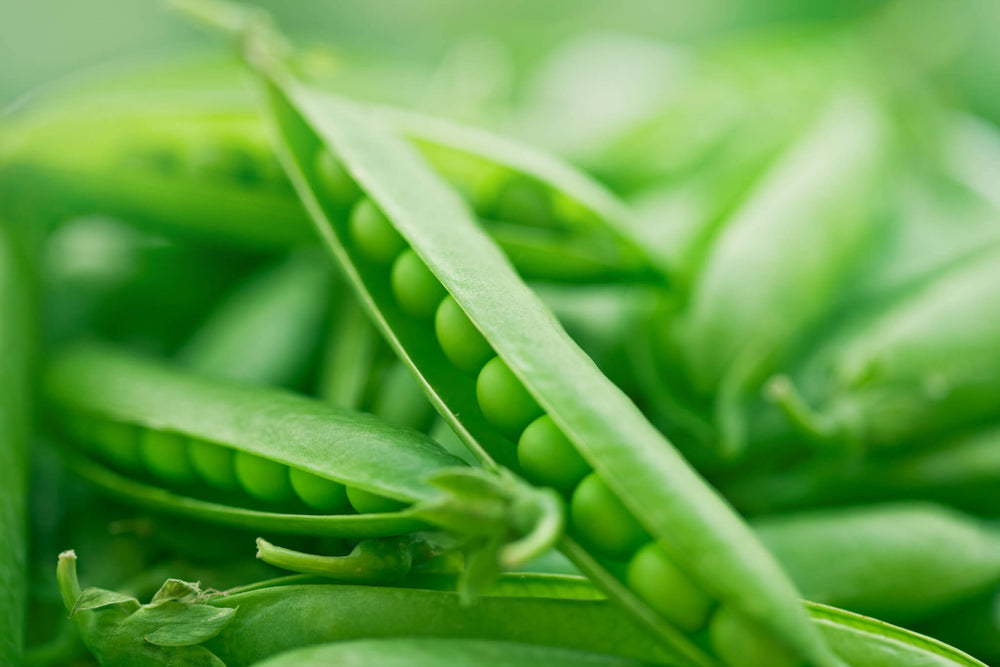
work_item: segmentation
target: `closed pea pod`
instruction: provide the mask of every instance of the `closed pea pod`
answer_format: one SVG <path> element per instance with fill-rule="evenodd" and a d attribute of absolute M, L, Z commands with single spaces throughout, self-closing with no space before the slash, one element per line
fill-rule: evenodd
<path fill-rule="evenodd" d="M 780 375 L 770 382 L 770 397 L 782 407 L 791 424 L 816 444 L 837 447 L 892 447 L 991 418 L 1000 404 L 997 380 L 1000 375 L 1000 353 L 996 344 L 1000 331 L 1000 320 L 993 315 L 1000 307 L 1000 254 L 995 250 L 978 255 L 938 277 L 916 293 L 907 295 L 874 314 L 852 323 L 817 349 L 790 377 Z"/>
<path fill-rule="evenodd" d="M 423 525 L 403 510 L 411 503 L 433 497 L 434 491 L 422 481 L 430 472 L 461 463 L 420 433 L 386 424 L 370 416 L 342 410 L 278 390 L 213 380 L 110 349 L 85 346 L 63 351 L 48 365 L 45 382 L 45 398 L 54 416 L 95 424 L 110 423 L 130 434 L 130 440 L 113 444 L 118 450 L 130 443 L 136 452 L 137 469 L 111 455 L 100 428 L 84 430 L 91 441 L 85 455 L 66 449 L 75 470 L 91 481 L 131 501 L 166 512 L 235 526 L 288 533 L 360 537 L 406 532 Z M 386 514 L 350 514 L 347 502 L 351 491 L 384 499 L 364 506 L 366 512 L 390 512 Z M 204 493 L 196 487 L 203 482 L 217 493 Z"/>
<path fill-rule="evenodd" d="M 311 91 L 291 81 L 277 78 L 268 82 L 274 115 L 284 142 L 277 147 L 292 179 L 323 237 L 389 342 L 417 374 L 434 405 L 488 466 L 496 459 L 515 468 L 520 432 L 533 420 L 547 414 L 608 491 L 596 495 L 595 514 L 625 512 L 636 526 L 609 554 L 604 544 L 581 550 L 572 536 L 564 539 L 564 548 L 589 573 L 599 573 L 615 595 L 693 664 L 713 664 L 714 659 L 607 573 L 600 560 L 631 555 L 624 553 L 656 540 L 708 597 L 751 617 L 769 637 L 797 658 L 818 665 L 838 665 L 806 622 L 793 589 L 750 533 L 618 389 L 610 384 L 571 340 L 469 216 L 455 195 L 442 185 L 406 146 L 375 128 L 348 102 Z M 348 221 L 324 201 L 311 166 L 318 150 L 332 150 L 410 246 L 402 256 L 414 257 L 456 302 L 497 354 L 475 377 L 450 362 L 437 341 L 427 335 L 431 325 L 398 300 L 386 268 L 353 242 Z M 712 550 L 711 562 L 698 556 Z"/>
<path fill-rule="evenodd" d="M 586 580 L 548 575 L 511 575 L 501 580 L 472 605 L 463 605 L 454 590 L 457 581 L 454 575 L 421 575 L 394 588 L 318 584 L 307 575 L 262 582 L 217 595 L 205 594 L 197 585 L 171 579 L 156 596 L 174 602 L 174 619 L 149 613 L 153 605 L 141 605 L 131 596 L 93 588 L 81 591 L 76 575 L 75 556 L 71 551 L 60 556 L 58 575 L 63 598 L 89 648 L 108 666 L 136 664 L 138 656 L 207 654 L 231 667 L 252 664 L 290 650 L 336 642 L 339 646 L 366 639 L 393 638 L 442 638 L 513 642 L 526 647 L 567 649 L 679 667 L 690 664 L 651 639 L 610 601 L 600 599 Z M 981 663 L 951 647 L 885 623 L 818 604 L 806 603 L 812 623 L 851 667 L 983 667 Z M 153 632 L 169 635 L 185 640 L 164 646 Z M 184 624 L 191 617 L 199 620 L 199 625 Z M 99 629 L 116 628 L 119 632 L 103 632 Z"/>
<path fill-rule="evenodd" d="M 873 196 L 884 159 L 887 130 L 879 111 L 865 98 L 849 96 L 834 100 L 806 136 L 773 166 L 717 235 L 691 285 L 685 308 L 668 323 L 666 337 L 678 360 L 686 369 L 691 393 L 708 402 L 728 454 L 737 453 L 746 443 L 747 403 L 756 399 L 756 390 L 780 360 L 826 312 L 872 238 Z"/>

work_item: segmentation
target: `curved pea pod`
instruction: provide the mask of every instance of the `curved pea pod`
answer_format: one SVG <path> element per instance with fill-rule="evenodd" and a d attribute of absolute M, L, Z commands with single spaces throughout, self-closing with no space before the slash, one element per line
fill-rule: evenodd
<path fill-rule="evenodd" d="M 273 155 L 251 93 L 235 68 L 209 63 L 203 69 L 176 63 L 118 77 L 92 77 L 88 85 L 69 86 L 27 101 L 8 117 L 0 137 L 0 188 L 41 209 L 55 222 L 71 215 L 105 214 L 170 235 L 214 240 L 254 248 L 275 249 L 316 243 L 309 222 Z M 631 235 L 630 210 L 596 182 L 552 157 L 482 131 L 386 107 L 370 107 L 370 112 L 386 119 L 429 155 L 440 170 L 472 199 L 487 225 L 526 275 L 558 281 L 664 282 L 664 275 Z M 324 160 L 321 165 L 330 198 L 348 206 L 358 194 L 335 161 Z M 148 82 L 181 79 L 183 85 Z"/>
<path fill-rule="evenodd" d="M 344 100 L 316 92 L 268 69 L 267 87 L 279 139 L 277 150 L 318 230 L 387 341 L 416 374 L 433 404 L 489 469 L 497 469 L 494 459 L 517 468 L 521 452 L 516 445 L 529 422 L 544 419 L 537 435 L 542 461 L 554 447 L 556 460 L 568 461 L 572 471 L 563 488 L 574 496 L 573 536 L 561 541 L 570 556 L 690 664 L 709 665 L 719 660 L 691 641 L 690 633 L 712 623 L 715 604 L 752 619 L 752 625 L 732 628 L 733 635 L 765 636 L 782 660 L 805 661 L 815 665 L 838 665 L 808 623 L 792 585 L 745 525 L 567 335 L 550 312 L 516 274 L 513 267 L 475 221 L 459 197 L 440 180 L 410 147 L 372 122 L 363 111 Z M 655 551 L 649 567 L 689 587 L 683 630 L 626 586 L 623 576 L 609 573 L 610 561 L 628 560 L 647 543 Z M 374 206 L 382 213 L 375 226 L 387 243 L 373 248 L 324 196 L 314 163 L 326 150 L 336 156 L 367 198 L 358 206 Z M 579 504 L 572 489 L 586 476 L 590 480 Z M 452 476 L 447 484 L 466 491 L 471 482 Z M 669 607 L 663 591 L 645 592 L 646 596 Z M 563 466 L 540 465 L 538 481 Z M 723 659 L 732 665 L 739 658 L 731 654 Z"/>
<path fill-rule="evenodd" d="M 431 667 L 466 666 L 472 664 L 493 667 L 640 667 L 646 663 L 598 654 L 543 647 L 533 647 L 514 643 L 478 640 L 383 638 L 329 644 L 288 651 L 256 664 L 262 667 L 323 667 L 329 665 L 352 665 L 378 664 L 384 667 Z"/>
<path fill-rule="evenodd" d="M 1000 252 L 994 251 L 971 259 L 914 293 L 869 316 L 852 323 L 817 349 L 792 377 L 778 376 L 771 381 L 768 394 L 779 404 L 794 427 L 816 444 L 833 448 L 850 446 L 866 448 L 902 446 L 909 442 L 932 438 L 957 428 L 971 426 L 993 418 L 1000 407 L 1000 319 L 994 315 L 1000 311 Z"/>
<path fill-rule="evenodd" d="M 667 338 L 671 356 L 684 366 L 693 393 L 710 400 L 725 451 L 733 455 L 745 446 L 748 403 L 757 397 L 754 391 L 811 326 L 825 315 L 868 245 L 875 227 L 872 220 L 887 143 L 886 124 L 872 102 L 857 95 L 836 98 L 806 135 L 773 166 L 719 232 L 693 280 L 683 311 L 669 325 Z"/>
<path fill-rule="evenodd" d="M 190 337 L 177 354 L 177 361 L 182 365 L 216 378 L 296 388 L 303 385 L 319 353 L 323 324 L 327 317 L 335 282 L 327 264 L 320 257 L 304 255 L 287 258 L 255 273 L 234 291 Z"/>
<path fill-rule="evenodd" d="M 883 619 L 910 624 L 968 600 L 1000 584 L 1000 532 L 986 523 L 932 504 L 911 503 L 822 510 L 758 519 L 752 524 L 758 536 L 775 555 L 806 598 Z"/>
<path fill-rule="evenodd" d="M 0 387 L 0 459 L 0 536 L 0 664 L 20 664 L 26 631 L 28 542 L 27 527 L 28 461 L 28 445 L 31 431 L 32 361 L 34 357 L 35 299 L 37 289 L 27 246 L 12 222 L 0 218 Z"/>
<path fill-rule="evenodd" d="M 353 537 L 395 535 L 424 527 L 405 507 L 435 497 L 435 490 L 423 481 L 431 473 L 461 463 L 422 434 L 386 424 L 371 416 L 339 409 L 279 390 L 212 380 L 110 349 L 84 345 L 58 354 L 49 365 L 44 378 L 44 394 L 50 410 L 72 447 L 63 448 L 75 471 L 112 494 L 159 511 L 231 526 L 284 533 Z"/>

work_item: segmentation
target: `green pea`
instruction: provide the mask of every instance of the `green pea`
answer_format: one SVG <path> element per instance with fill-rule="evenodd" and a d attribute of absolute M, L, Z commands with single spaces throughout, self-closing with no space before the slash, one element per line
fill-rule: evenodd
<path fill-rule="evenodd" d="M 500 357 L 494 357 L 483 368 L 478 377 L 476 389 L 479 406 L 488 421 L 509 435 L 519 434 L 531 421 L 542 414 L 542 409 Z"/>
<path fill-rule="evenodd" d="M 625 560 L 649 539 L 645 532 L 632 515 L 611 490 L 595 473 L 591 473 L 578 486 L 571 499 L 571 523 L 575 532 L 586 544 L 616 560 Z"/>
<path fill-rule="evenodd" d="M 137 470 L 143 466 L 139 456 L 138 439 L 139 435 L 137 427 L 126 423 L 103 419 L 95 421 L 91 430 L 91 436 L 96 450 L 100 452 L 112 463 L 126 469 Z"/>
<path fill-rule="evenodd" d="M 188 455 L 193 467 L 201 479 L 210 485 L 221 490 L 233 491 L 239 488 L 239 484 L 236 478 L 234 457 L 235 452 L 228 448 L 209 442 L 201 440 L 191 440 L 188 444 Z"/>
<path fill-rule="evenodd" d="M 683 631 L 693 633 L 703 626 L 711 610 L 712 600 L 683 573 L 676 566 L 664 549 L 653 541 L 639 550 L 629 563 L 626 573 L 626 582 L 629 588 L 658 612 Z"/>
<path fill-rule="evenodd" d="M 709 640 L 717 656 L 729 667 L 798 667 L 803 664 L 789 649 L 767 634 L 766 630 L 740 613 L 724 605 L 712 618 L 709 628 Z"/>
<path fill-rule="evenodd" d="M 147 469 L 159 478 L 178 484 L 187 484 L 196 481 L 196 473 L 188 456 L 188 450 L 185 438 L 178 434 L 160 431 L 153 429 L 145 429 L 140 435 L 140 457 Z"/>
<path fill-rule="evenodd" d="M 350 206 L 357 198 L 361 196 L 361 192 L 357 185 L 336 158 L 328 150 L 321 150 L 316 157 L 315 169 L 325 195 L 332 203 L 342 206 Z"/>
<path fill-rule="evenodd" d="M 454 365 L 467 372 L 477 372 L 495 354 L 491 346 L 457 303 L 449 294 L 440 303 L 435 314 L 435 329 L 438 340 L 445 354 Z"/>
<path fill-rule="evenodd" d="M 290 468 L 289 473 L 290 483 L 297 496 L 307 505 L 315 510 L 331 514 L 343 514 L 349 507 L 345 486 L 338 483 L 300 469 Z"/>
<path fill-rule="evenodd" d="M 445 288 L 412 249 L 407 249 L 400 254 L 393 265 L 391 273 L 391 284 L 394 295 L 404 311 L 415 317 L 428 318 L 433 316 L 441 300 L 446 294 Z"/>
<path fill-rule="evenodd" d="M 385 216 L 370 199 L 360 199 L 352 211 L 349 224 L 351 237 L 357 246 L 368 259 L 384 264 L 388 264 L 406 248 L 406 242 Z"/>
<path fill-rule="evenodd" d="M 525 475 L 534 482 L 552 487 L 565 492 L 571 491 L 590 472 L 590 467 L 580 456 L 572 444 L 548 415 L 543 415 L 529 424 L 522 434 L 518 446 L 518 461 Z"/>
<path fill-rule="evenodd" d="M 351 506 L 360 514 L 383 513 L 397 512 L 406 508 L 406 504 L 398 501 L 375 494 L 353 487 L 347 487 L 346 494 Z"/>
<path fill-rule="evenodd" d="M 261 501 L 277 503 L 287 501 L 292 497 L 293 493 L 287 467 L 283 465 L 255 455 L 236 451 L 234 465 L 236 477 L 240 485 L 247 493 Z"/>

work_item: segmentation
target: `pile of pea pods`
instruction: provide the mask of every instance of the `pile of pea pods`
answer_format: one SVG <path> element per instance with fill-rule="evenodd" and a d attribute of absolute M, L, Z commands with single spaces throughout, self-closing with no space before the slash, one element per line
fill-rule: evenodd
<path fill-rule="evenodd" d="M 350 79 L 316 72 L 263 15 L 233 5 L 194 1 L 177 4 L 237 46 L 234 53 L 113 69 L 47 88 L 0 116 L 0 647 L 2 665 L 395 665 L 761 667 L 966 667 L 1000 662 L 1000 202 L 986 174 L 1000 174 L 1000 128 L 948 108 L 892 71 L 860 67 L 878 40 L 875 26 L 690 53 L 678 91 L 596 132 L 537 137 L 540 102 L 529 99 L 496 132 L 434 114 L 354 98 Z M 558 65 L 562 75 L 594 60 L 573 50 Z"/>

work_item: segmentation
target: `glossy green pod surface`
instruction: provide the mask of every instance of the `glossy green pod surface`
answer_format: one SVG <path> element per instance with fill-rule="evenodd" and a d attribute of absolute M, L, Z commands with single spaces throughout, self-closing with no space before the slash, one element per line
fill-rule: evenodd
<path fill-rule="evenodd" d="M 62 425 L 63 434 L 80 448 L 68 453 L 80 474 L 103 487 L 134 502 L 163 511 L 241 527 L 292 533 L 356 537 L 399 534 L 425 525 L 404 511 L 384 514 L 353 514 L 342 493 L 345 487 L 406 504 L 432 498 L 436 492 L 424 481 L 431 473 L 461 463 L 425 436 L 407 429 L 391 426 L 369 415 L 344 410 L 275 389 L 214 380 L 107 348 L 83 346 L 63 351 L 48 365 L 44 386 L 49 408 Z"/>
<path fill-rule="evenodd" d="M 351 104 L 285 80 L 267 82 L 280 138 L 279 153 L 318 229 L 387 339 L 418 375 L 439 411 L 483 460 L 513 463 L 514 446 L 479 408 L 470 376 L 450 364 L 433 338 L 428 341 L 425 307 L 418 311 L 400 299 L 400 286 L 391 284 L 384 263 L 367 257 L 352 241 L 347 221 L 337 205 L 326 200 L 313 163 L 322 150 L 331 150 L 411 247 L 399 256 L 426 262 L 424 270 L 453 297 L 510 370 L 500 373 L 506 386 L 528 388 L 524 415 L 547 413 L 642 526 L 658 541 L 711 596 L 731 604 L 760 623 L 801 656 L 818 665 L 837 664 L 808 625 L 790 584 L 746 527 L 682 459 L 624 395 L 606 379 L 560 327 L 554 317 L 516 275 L 513 268 L 473 220 L 457 196 L 442 184 L 407 145 L 377 129 Z M 632 595 L 626 603 L 696 664 L 710 664 L 712 660 Z M 601 568 L 580 549 L 586 567 Z"/>

